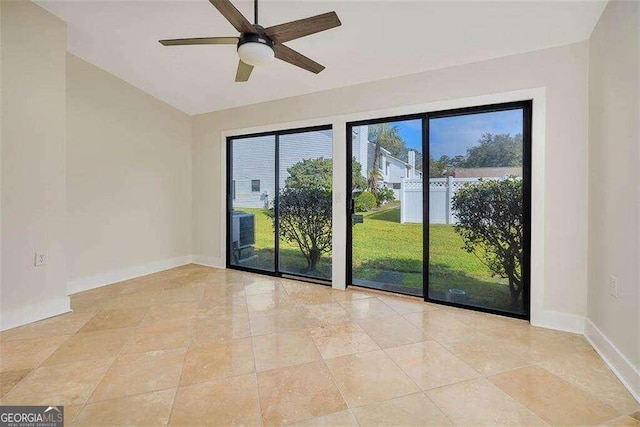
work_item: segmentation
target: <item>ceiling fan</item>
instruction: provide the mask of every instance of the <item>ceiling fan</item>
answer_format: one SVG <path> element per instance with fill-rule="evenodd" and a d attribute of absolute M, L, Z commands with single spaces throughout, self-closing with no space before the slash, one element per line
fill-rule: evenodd
<path fill-rule="evenodd" d="M 229 0 L 209 0 L 212 5 L 241 33 L 239 37 L 208 37 L 160 40 L 163 46 L 198 45 L 237 45 L 237 51 L 240 58 L 235 79 L 236 82 L 247 82 L 254 67 L 267 64 L 275 57 L 276 58 L 317 74 L 322 71 L 325 67 L 283 44 L 285 42 L 330 29 L 342 25 L 335 11 L 270 27 L 264 28 L 258 24 L 258 0 L 254 0 L 254 16 L 255 24 L 251 24 L 236 8 Z"/>

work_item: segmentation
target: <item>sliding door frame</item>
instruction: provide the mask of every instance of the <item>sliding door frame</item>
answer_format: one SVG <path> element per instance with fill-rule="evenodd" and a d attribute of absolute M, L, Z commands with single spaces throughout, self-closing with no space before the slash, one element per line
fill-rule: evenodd
<path fill-rule="evenodd" d="M 333 126 L 329 124 L 313 126 L 247 134 L 234 135 L 226 137 L 226 264 L 226 268 L 230 269 L 276 277 L 290 276 L 303 281 L 307 281 L 323 285 L 332 286 L 332 280 L 322 279 L 311 276 L 280 271 L 280 245 L 279 220 L 274 221 L 274 271 L 264 270 L 232 264 L 232 247 L 233 181 L 233 141 L 236 140 L 268 136 L 274 136 L 274 152 L 275 161 L 274 184 L 274 198 L 275 218 L 279 218 L 280 168 L 280 137 L 286 135 L 327 130 L 333 130 Z"/>
<path fill-rule="evenodd" d="M 353 145 L 352 136 L 354 127 L 392 122 L 414 120 L 421 120 L 423 132 L 422 143 L 424 153 L 424 137 L 425 115 L 424 113 L 411 114 L 356 121 L 346 123 L 346 150 L 347 154 L 346 159 L 347 164 L 346 191 L 347 202 L 346 205 L 347 225 L 346 240 L 346 274 L 345 281 L 346 287 L 360 285 L 352 285 L 353 273 L 353 221 L 352 217 L 355 213 L 355 201 L 352 196 L 353 177 L 352 162 L 353 157 L 352 146 Z M 423 221 L 423 258 L 427 249 L 424 231 L 424 220 Z M 427 272 L 423 262 L 423 293 L 424 291 L 425 275 Z M 424 177 L 423 179 L 423 201 L 425 196 L 425 189 L 428 196 L 428 186 L 424 186 Z M 393 292 L 393 293 L 416 297 L 416 295 L 401 293 L 403 292 Z M 425 213 L 425 208 L 423 203 L 423 218 L 426 218 Z M 423 171 L 424 169 L 424 157 L 423 159 Z M 364 165 L 365 170 L 368 165 Z"/>
<path fill-rule="evenodd" d="M 531 286 L 531 209 L 532 193 L 531 189 L 532 141 L 532 107 L 533 103 L 531 99 L 527 100 L 442 110 L 408 115 L 384 117 L 375 119 L 347 122 L 346 128 L 347 171 L 346 188 L 347 202 L 346 206 L 347 224 L 346 261 L 346 287 L 352 286 L 353 272 L 352 259 L 353 246 L 352 217 L 354 213 L 354 201 L 352 195 L 352 132 L 354 127 L 373 124 L 422 119 L 422 143 L 423 155 L 422 160 L 423 182 L 423 300 L 427 302 L 521 319 L 529 321 L 531 313 L 530 300 Z M 515 313 L 495 309 L 433 299 L 429 297 L 429 162 L 430 156 L 429 123 L 430 119 L 513 110 L 520 108 L 523 112 L 523 217 L 524 221 L 523 252 L 523 307 L 524 313 Z"/>

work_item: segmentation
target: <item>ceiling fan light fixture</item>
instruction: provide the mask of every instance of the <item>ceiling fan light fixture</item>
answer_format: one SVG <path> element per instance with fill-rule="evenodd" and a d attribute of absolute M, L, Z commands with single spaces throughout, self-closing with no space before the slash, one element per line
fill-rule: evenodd
<path fill-rule="evenodd" d="M 273 48 L 269 44 L 265 43 L 251 41 L 239 45 L 237 51 L 241 60 L 245 63 L 252 66 L 259 66 L 266 65 L 274 59 L 275 55 Z"/>

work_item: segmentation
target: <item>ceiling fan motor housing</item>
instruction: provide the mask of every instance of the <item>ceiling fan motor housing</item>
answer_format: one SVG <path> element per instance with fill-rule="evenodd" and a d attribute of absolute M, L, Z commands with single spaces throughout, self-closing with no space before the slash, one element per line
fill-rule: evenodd
<path fill-rule="evenodd" d="M 275 43 L 267 36 L 263 27 L 256 24 L 252 26 L 256 29 L 256 33 L 242 33 L 240 36 L 239 41 L 237 45 L 238 49 L 241 45 L 248 43 L 258 43 L 273 47 Z"/>

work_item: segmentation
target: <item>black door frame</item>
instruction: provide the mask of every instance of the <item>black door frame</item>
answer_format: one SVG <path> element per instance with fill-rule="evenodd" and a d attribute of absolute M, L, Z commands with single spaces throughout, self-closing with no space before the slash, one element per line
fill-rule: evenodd
<path fill-rule="evenodd" d="M 531 234 L 531 184 L 532 140 L 531 136 L 532 128 L 532 100 L 518 101 L 452 109 L 421 113 L 387 117 L 350 122 L 346 123 L 347 179 L 346 193 L 348 198 L 346 213 L 347 217 L 346 266 L 346 286 L 352 286 L 352 247 L 353 243 L 352 220 L 355 205 L 352 195 L 352 135 L 353 127 L 383 123 L 422 119 L 423 177 L 423 300 L 428 302 L 521 319 L 530 320 Z M 430 152 L 429 151 L 429 119 L 521 109 L 523 113 L 523 202 L 524 233 L 523 240 L 524 245 L 523 276 L 523 314 L 432 299 L 429 295 L 429 187 L 428 178 Z"/>
<path fill-rule="evenodd" d="M 320 279 L 315 277 L 280 271 L 280 256 L 279 221 L 275 221 L 274 232 L 274 270 L 270 271 L 236 265 L 231 263 L 232 259 L 232 223 L 233 201 L 233 152 L 232 145 L 234 140 L 253 138 L 267 136 L 273 136 L 275 145 L 274 150 L 274 164 L 275 168 L 274 179 L 274 197 L 275 217 L 279 218 L 279 191 L 280 151 L 279 147 L 280 141 L 280 136 L 301 133 L 328 130 L 333 130 L 333 126 L 329 124 L 307 127 L 286 129 L 282 130 L 256 133 L 227 136 L 226 139 L 226 252 L 226 268 L 247 272 L 275 277 L 284 277 L 282 276 L 294 277 L 298 280 L 311 282 L 323 285 L 331 286 L 332 280 Z"/>

